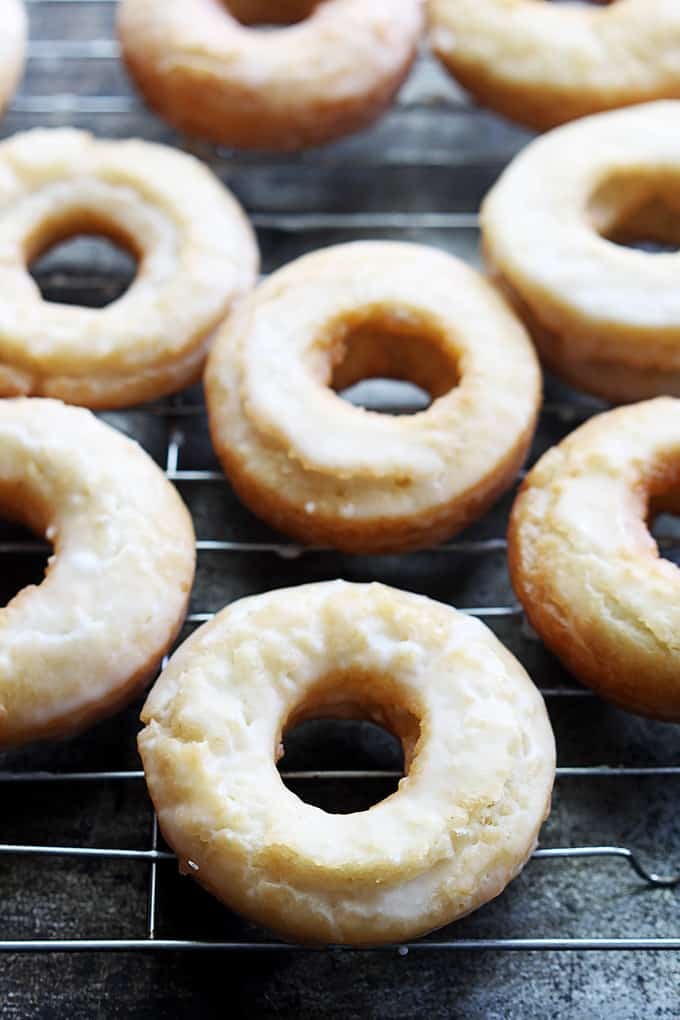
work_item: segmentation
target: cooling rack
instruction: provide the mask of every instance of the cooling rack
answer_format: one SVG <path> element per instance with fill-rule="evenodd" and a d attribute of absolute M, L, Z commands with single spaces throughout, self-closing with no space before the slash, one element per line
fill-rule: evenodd
<path fill-rule="evenodd" d="M 345 557 L 327 550 L 302 548 L 269 531 L 239 506 L 211 453 L 201 392 L 195 389 L 168 400 L 102 417 L 142 442 L 180 489 L 194 515 L 198 536 L 198 578 L 184 635 L 233 598 L 272 587 L 337 576 L 384 581 L 433 595 L 485 620 L 528 668 L 547 700 L 560 748 L 555 813 L 527 870 L 498 903 L 433 936 L 380 951 L 680 950 L 676 887 L 680 882 L 680 835 L 675 808 L 680 782 L 680 746 L 675 729 L 618 713 L 568 678 L 532 633 L 512 595 L 505 567 L 505 526 L 510 497 L 464 536 L 437 548 L 405 557 Z M 477 262 L 477 210 L 482 194 L 528 135 L 472 107 L 425 55 L 392 112 L 373 131 L 320 151 L 282 159 L 233 153 L 180 139 L 146 111 L 127 83 L 113 35 L 113 0 L 27 0 L 32 28 L 27 78 L 0 129 L 3 135 L 33 126 L 74 124 L 111 136 L 137 135 L 182 145 L 201 155 L 242 198 L 258 231 L 265 272 L 321 244 L 371 236 L 408 238 L 438 245 Z M 0 756 L 0 783 L 4 805 L 0 831 L 0 887 L 10 889 L 0 919 L 0 952 L 164 951 L 300 952 L 214 907 L 188 880 L 176 878 L 176 862 L 161 840 L 134 750 L 135 710 L 68 745 Z M 131 271 L 122 255 L 88 250 L 88 242 L 78 242 L 40 259 L 34 275 L 49 299 L 103 304 L 123 290 Z M 299 791 L 348 790 L 398 781 L 399 766 L 374 750 L 375 735 L 365 731 L 362 768 L 321 767 L 305 742 L 283 761 L 282 779 Z M 532 458 L 604 405 L 550 382 Z M 134 898 L 134 908 L 121 910 L 129 930 L 90 938 L 88 896 L 110 895 L 117 882 L 102 882 L 103 868 L 126 866 L 123 896 Z M 47 546 L 7 528 L 0 536 L 0 554 L 10 586 L 47 555 Z M 118 845 L 76 825 L 78 839 L 58 840 L 60 811 L 99 818 L 102 796 L 115 806 Z M 413 392 L 367 385 L 347 395 L 377 410 L 406 412 L 415 408 Z M 40 874 L 25 880 L 29 861 L 69 890 L 58 909 L 69 913 L 67 938 L 61 933 L 63 918 L 46 920 Z M 181 881 L 185 889 L 181 916 L 167 918 L 162 905 L 164 884 Z M 655 534 L 665 554 L 672 558 L 680 543 L 671 518 L 659 522 Z M 595 934 L 579 930 L 579 889 L 587 890 Z M 29 804 L 49 806 L 29 827 L 36 839 L 16 839 Z M 213 910 L 210 937 L 193 935 L 196 916 Z M 83 897 L 70 898 L 70 867 L 76 869 Z"/>

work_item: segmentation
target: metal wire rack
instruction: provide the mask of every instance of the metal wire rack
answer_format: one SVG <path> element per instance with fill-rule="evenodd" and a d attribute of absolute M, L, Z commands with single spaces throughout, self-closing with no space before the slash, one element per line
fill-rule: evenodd
<path fill-rule="evenodd" d="M 52 125 L 79 121 L 106 135 L 113 119 L 120 118 L 119 132 L 158 136 L 164 130 L 126 86 L 122 74 L 114 77 L 120 93 L 102 91 L 110 76 L 102 71 L 108 64 L 117 67 L 118 46 L 110 36 L 114 0 L 27 0 L 33 27 L 26 84 L 12 104 L 3 131 L 7 133 L 45 120 Z M 0 952 L 215 950 L 260 952 L 300 950 L 266 937 L 251 937 L 248 928 L 224 940 L 158 936 L 158 877 L 175 859 L 162 845 L 150 804 L 150 840 L 143 849 L 80 845 L 49 845 L 49 819 L 45 819 L 45 843 L 0 843 L 0 864 L 37 857 L 48 867 L 55 857 L 96 862 L 123 860 L 148 868 L 144 935 L 116 938 L 13 938 L 0 919 Z M 441 244 L 443 231 L 462 240 L 463 253 L 474 259 L 478 215 L 468 207 L 442 212 L 419 208 L 411 199 L 406 210 L 326 209 L 265 208 L 244 198 L 260 235 L 266 265 L 289 257 L 291 237 L 297 252 L 334 240 L 336 231 L 344 238 L 374 233 L 432 237 Z M 346 167 L 389 165 L 393 168 L 441 168 L 460 175 L 462 202 L 469 202 L 470 183 L 489 162 L 500 167 L 525 138 L 520 130 L 506 135 L 497 127 L 473 160 L 455 156 L 447 142 L 421 150 L 417 138 L 411 150 L 401 129 L 386 148 L 370 138 L 350 141 L 332 150 L 300 156 L 293 165 L 296 175 L 307 166 L 310 174 L 332 171 L 334 158 Z M 142 440 L 154 435 L 153 453 L 163 461 L 167 477 L 183 490 L 191 507 L 191 488 L 229 488 L 217 465 L 205 466 L 203 453 L 194 462 L 195 435 L 205 433 L 205 410 L 199 397 L 192 393 L 113 416 L 113 422 Z M 448 950 L 680 950 L 680 932 L 658 936 L 457 937 L 456 930 L 382 951 L 393 952 Z M 283 541 L 246 521 L 245 534 L 198 539 L 199 583 L 206 558 L 231 558 L 230 569 L 248 574 L 249 564 L 268 557 L 286 564 L 293 583 L 307 580 L 306 562 L 325 553 Z M 0 787 L 5 791 L 40 787 L 82 789 L 144 783 L 140 769 L 35 770 L 6 756 L 0 759 Z M 420 112 L 450 113 L 478 125 L 480 135 L 489 129 L 481 115 L 425 59 L 404 92 L 396 115 L 413 119 Z M 671 860 L 667 874 L 651 872 L 631 846 L 614 844 L 542 847 L 532 858 L 550 868 L 585 860 L 594 867 L 608 858 L 649 887 L 670 888 L 680 885 Z M 669 782 L 680 780 L 680 764 L 657 762 L 641 765 L 632 762 L 559 767 L 558 790 L 563 781 L 622 783 L 639 779 Z M 503 510 L 488 519 L 496 533 L 481 531 L 410 558 L 433 557 L 438 566 L 504 557 Z M 537 451 L 554 439 L 556 426 L 564 432 L 602 406 L 557 388 L 544 407 Z M 48 291 L 66 298 L 89 287 L 105 292 L 109 277 L 70 266 L 47 266 L 40 281 Z M 400 774 L 392 769 L 320 770 L 302 768 L 281 773 L 285 781 L 297 783 L 394 779 Z M 275 159 L 240 155 L 194 146 L 231 183 L 240 164 L 261 171 L 263 193 L 270 185 Z M 508 597 L 468 606 L 465 611 L 491 623 L 505 621 L 512 635 L 531 641 L 519 606 Z M 598 701 L 591 692 L 571 683 L 548 658 L 547 678 L 539 686 L 549 703 L 588 705 Z M 40 90 L 46 66 L 60 77 L 69 63 L 92 85 L 92 94 Z M 78 36 L 81 26 L 74 10 L 91 12 L 82 31 L 101 26 L 102 37 L 43 38 L 39 35 L 65 20 Z M 0 542 L 0 557 L 30 557 L 47 551 L 43 543 L 10 537 Z M 201 603 L 193 605 L 186 624 L 191 627 L 210 619 L 212 612 Z M 680 541 L 672 529 L 658 536 L 660 547 L 673 551 Z M 204 517 L 216 537 L 224 523 L 213 511 Z M 273 253 L 266 248 L 272 235 L 285 239 Z M 165 437 L 159 454 L 158 423 Z M 364 568 L 369 574 L 376 568 L 373 561 Z"/>

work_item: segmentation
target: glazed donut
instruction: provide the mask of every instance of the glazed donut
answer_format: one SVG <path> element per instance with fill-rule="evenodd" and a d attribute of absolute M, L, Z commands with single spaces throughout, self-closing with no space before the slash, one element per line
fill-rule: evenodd
<path fill-rule="evenodd" d="M 213 444 L 227 474 L 243 502 L 274 527 L 304 542 L 331 546 L 351 552 L 381 552 L 420 548 L 442 540 L 477 518 L 512 484 L 532 437 L 541 394 L 540 370 L 524 330 L 496 292 L 478 273 L 450 255 L 424 246 L 396 243 L 360 242 L 327 249 L 297 260 L 264 281 L 219 334 L 206 370 L 205 386 Z M 410 380 L 430 392 L 435 402 L 425 411 L 402 419 L 352 406 L 333 393 L 361 379 L 384 376 Z"/>
<path fill-rule="evenodd" d="M 257 277 L 258 255 L 252 232 L 238 204 L 216 178 L 194 158 L 167 147 L 136 141 L 99 141 L 80 131 L 61 129 L 22 133 L 0 144 L 0 396 L 48 395 L 95 408 L 126 406 L 172 392 L 199 379 L 212 331 Z M 132 251 L 140 261 L 136 280 L 121 298 L 100 310 L 45 302 L 26 268 L 30 261 L 57 242 L 78 233 L 104 234 Z"/>
<path fill-rule="evenodd" d="M 179 856 L 180 867 L 231 908 L 288 938 L 308 943 L 376 944 L 410 938 L 453 921 L 497 896 L 528 860 L 549 809 L 555 762 L 554 739 L 542 698 L 520 665 L 482 623 L 439 603 L 377 584 L 359 585 L 335 581 L 260 595 L 233 603 L 180 647 L 155 685 L 144 708 L 139 742 L 146 778 L 164 836 Z M 362 813 L 329 814 L 302 801 L 284 786 L 274 763 L 286 730 L 305 718 L 373 718 L 402 740 L 407 772 L 396 793 Z"/>
<path fill-rule="evenodd" d="M 84 410 L 45 399 L 0 400 L 0 513 L 20 521 L 52 543 L 54 551 L 43 583 L 22 589 L 0 612 L 0 748 L 68 735 L 117 710 L 142 688 L 173 640 L 183 620 L 194 573 L 195 546 L 191 519 L 179 496 L 153 461 L 134 443 Z"/>
<path fill-rule="evenodd" d="M 323 143 L 368 126 L 387 108 L 409 71 L 416 54 L 423 21 L 422 0 L 288 0 L 150 0 L 120 0 L 118 25 L 123 55 L 132 76 L 151 106 L 175 127 L 211 141 L 239 148 L 291 151 Z M 264 34 L 251 26 L 264 22 L 277 22 L 286 28 Z"/>
<path fill-rule="evenodd" d="M 598 7 L 577 3 L 555 6 L 538 0 L 429 0 L 430 31 L 433 50 L 447 68 L 481 103 L 539 131 L 592 113 L 658 99 L 680 97 L 680 8 L 671 0 L 622 0 Z"/>
<path fill-rule="evenodd" d="M 661 509 L 677 509 L 680 480 L 680 400 L 659 398 L 599 415 L 572 433 L 567 439 L 544 455 L 527 476 L 512 510 L 509 537 L 509 560 L 512 582 L 534 629 L 575 675 L 604 696 L 626 709 L 661 719 L 680 721 L 680 571 L 676 565 L 662 558 L 646 524 L 647 517 Z"/>
<path fill-rule="evenodd" d="M 667 101 L 595 116 L 555 130 L 530 144 L 506 169 L 483 203 L 481 218 L 483 245 L 489 267 L 529 327 L 545 363 L 571 383 L 612 401 L 630 401 L 666 393 L 680 395 L 680 292 L 677 286 L 680 254 L 654 254 L 613 243 L 612 239 L 645 238 L 677 242 L 680 232 L 680 206 L 677 186 L 680 181 L 680 102 Z"/>
<path fill-rule="evenodd" d="M 27 33 L 27 20 L 25 11 L 21 0 L 0 0 L 0 113 L 1 115 L 14 92 L 24 68 Z"/>

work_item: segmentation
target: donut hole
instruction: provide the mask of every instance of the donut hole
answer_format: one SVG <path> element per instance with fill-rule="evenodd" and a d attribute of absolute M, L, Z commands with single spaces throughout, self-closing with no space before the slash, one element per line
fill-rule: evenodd
<path fill-rule="evenodd" d="M 344 400 L 355 406 L 379 413 L 395 415 L 414 414 L 426 410 L 432 403 L 430 394 L 420 387 L 412 383 L 383 377 L 378 377 L 361 381 L 340 391 L 338 395 Z"/>
<path fill-rule="evenodd" d="M 222 0 L 223 4 L 231 15 L 241 24 L 248 27 L 267 28 L 280 28 L 300 23 L 310 17 L 319 5 L 320 0 Z"/>
<path fill-rule="evenodd" d="M 680 565 L 680 460 L 669 459 L 654 466 L 649 485 L 643 497 L 644 506 L 643 513 L 647 526 L 652 536 L 658 544 L 661 556 Z"/>
<path fill-rule="evenodd" d="M 331 327 L 329 386 L 343 399 L 351 403 L 379 413 L 396 414 L 418 413 L 428 408 L 433 401 L 451 391 L 460 381 L 459 366 L 444 335 L 435 325 L 411 309 L 396 309 L 372 311 L 345 319 Z"/>
<path fill-rule="evenodd" d="M 621 173 L 613 175 L 600 184 L 588 202 L 588 216 L 595 230 L 606 240 L 620 246 L 637 249 L 653 254 L 666 254 L 680 251 L 680 206 L 677 176 L 669 173 L 655 173 L 645 174 L 642 170 L 634 173 Z"/>
<path fill-rule="evenodd" d="M 24 589 L 41 583 L 45 578 L 53 551 L 52 547 L 45 537 L 47 518 L 33 502 L 27 505 L 28 495 L 21 485 L 11 488 L 3 486 L 6 491 L 0 491 L 0 552 L 3 568 L 0 579 L 0 606 L 5 606 Z"/>
<path fill-rule="evenodd" d="M 51 547 L 34 533 L 18 524 L 13 524 L 3 521 L 0 525 L 0 545 L 3 569 L 0 580 L 0 607 L 5 607 L 24 589 L 41 584 L 47 574 L 49 558 L 52 554 Z"/>
<path fill-rule="evenodd" d="M 317 719 L 304 722 L 287 731 L 285 738 L 285 756 L 278 763 L 281 771 L 350 772 L 366 772 L 361 778 L 290 780 L 284 780 L 289 789 L 303 801 L 332 814 L 344 814 L 365 811 L 394 793 L 398 787 L 399 777 L 383 777 L 382 771 L 403 771 L 403 753 L 399 740 L 386 729 L 366 720 L 347 720 Z"/>
<path fill-rule="evenodd" d="M 278 768 L 283 772 L 353 772 L 355 778 L 290 779 L 285 784 L 302 800 L 333 814 L 344 814 L 367 810 L 396 792 L 402 775 L 407 775 L 415 757 L 421 729 L 419 718 L 390 679 L 353 673 L 324 679 L 290 715 L 283 728 L 279 749 Z M 380 773 L 386 771 L 396 773 L 388 778 Z"/>
<path fill-rule="evenodd" d="M 76 217 L 69 215 L 62 221 L 44 225 L 37 236 L 29 238 L 25 247 L 25 257 L 28 270 L 37 285 L 44 300 L 53 303 L 99 308 L 109 305 L 124 295 L 136 278 L 140 255 L 131 239 L 113 225 L 104 223 L 82 213 Z"/>
<path fill-rule="evenodd" d="M 647 522 L 648 529 L 656 542 L 661 556 L 680 567 L 680 505 L 674 514 L 665 508 L 659 508 L 651 512 Z"/>

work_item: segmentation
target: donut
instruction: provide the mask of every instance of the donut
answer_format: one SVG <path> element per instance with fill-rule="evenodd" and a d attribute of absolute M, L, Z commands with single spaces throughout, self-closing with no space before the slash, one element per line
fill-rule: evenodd
<path fill-rule="evenodd" d="M 303 542 L 330 546 L 350 552 L 382 552 L 421 548 L 442 540 L 478 518 L 510 486 L 523 461 L 534 430 L 541 393 L 540 371 L 528 336 L 504 302 L 477 272 L 446 253 L 422 246 L 392 242 L 359 242 L 322 250 L 291 263 L 259 286 L 218 334 L 206 371 L 205 386 L 212 442 L 229 479 L 243 502 L 272 526 Z M 405 418 L 370 412 L 340 399 L 335 392 L 366 378 L 384 376 L 412 381 L 434 397 L 429 409 Z"/>
<path fill-rule="evenodd" d="M 631 711 L 661 719 L 680 721 L 680 569 L 661 557 L 646 522 L 650 513 L 680 509 L 677 493 L 680 482 L 680 399 L 661 397 L 597 415 L 544 455 L 526 477 L 512 510 L 509 534 L 509 561 L 512 583 L 534 629 L 574 675 L 608 699 Z"/>
<path fill-rule="evenodd" d="M 286 0 L 282 3 L 268 0 L 120 0 L 118 26 L 123 56 L 131 75 L 150 105 L 175 127 L 190 134 L 235 148 L 292 151 L 327 142 L 370 125 L 390 104 L 413 64 L 423 24 L 422 0 Z M 279 23 L 278 31 L 263 32 L 253 27 L 264 22 Z"/>
<path fill-rule="evenodd" d="M 377 584 L 359 585 L 336 580 L 246 598 L 229 606 L 182 645 L 156 683 L 144 706 L 139 746 L 147 782 L 163 834 L 180 859 L 180 867 L 232 909 L 291 940 L 305 943 L 370 945 L 412 938 L 469 913 L 499 894 L 532 854 L 540 827 L 549 810 L 555 763 L 554 740 L 542 698 L 522 667 L 481 622 L 434 601 Z M 304 802 L 284 786 L 275 765 L 286 730 L 306 718 L 370 718 L 391 730 L 402 742 L 407 772 L 396 792 L 366 811 L 333 815 Z"/>
<path fill-rule="evenodd" d="M 481 217 L 483 246 L 489 269 L 526 323 L 547 366 L 575 386 L 614 402 L 628 402 L 665 394 L 680 395 L 680 293 L 677 286 L 680 254 L 637 250 L 614 242 L 645 238 L 677 243 L 680 233 L 680 209 L 676 188 L 680 177 L 680 101 L 665 101 L 593 116 L 555 130 L 531 143 L 508 167 L 483 202 Z"/>
<path fill-rule="evenodd" d="M 0 114 L 2 114 L 15 90 L 24 68 L 27 33 L 27 20 L 25 10 L 20 0 L 2 0 L 2 8 L 0 18 Z"/>
<path fill-rule="evenodd" d="M 0 400 L 0 514 L 23 523 L 52 544 L 54 550 L 43 583 L 22 589 L 0 612 L 0 748 L 76 733 L 121 707 L 145 685 L 177 633 L 184 616 L 194 574 L 195 546 L 191 519 L 178 494 L 149 456 L 139 446 L 84 410 L 37 397 Z"/>
<path fill-rule="evenodd" d="M 79 130 L 31 130 L 0 143 L 0 396 L 47 396 L 95 408 L 123 407 L 173 392 L 199 379 L 209 343 L 216 326 L 257 279 L 258 253 L 251 229 L 235 199 L 199 161 L 171 148 L 138 141 L 101 141 Z M 102 309 L 46 303 L 26 266 L 55 243 L 79 233 L 105 235 L 134 253 L 139 263 L 136 279 L 122 297 Z"/>
<path fill-rule="evenodd" d="M 579 2 L 558 6 L 538 0 L 429 0 L 430 39 L 434 52 L 453 75 L 480 103 L 530 127 L 541 131 L 592 113 L 659 99 L 680 97 L 680 8 L 671 0 L 620 0 L 595 6 Z"/>

